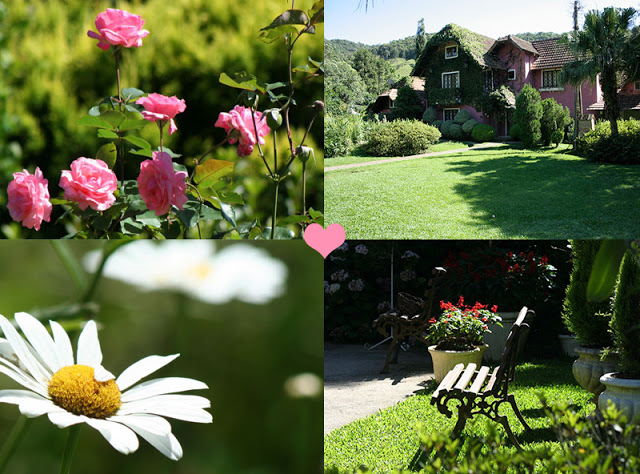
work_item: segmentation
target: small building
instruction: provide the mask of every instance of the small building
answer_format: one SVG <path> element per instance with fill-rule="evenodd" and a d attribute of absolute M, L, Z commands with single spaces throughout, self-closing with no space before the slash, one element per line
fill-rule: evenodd
<path fill-rule="evenodd" d="M 386 114 L 391 112 L 394 107 L 395 101 L 397 98 L 399 88 L 392 88 L 378 96 L 376 100 L 369 108 L 370 111 L 374 113 L 381 113 Z M 419 98 L 424 104 L 426 109 L 425 92 L 425 79 L 418 77 L 411 77 L 411 81 L 410 86 L 415 92 Z"/>
<path fill-rule="evenodd" d="M 621 112 L 621 118 L 626 119 L 631 118 L 640 119 L 640 81 L 626 81 L 618 92 L 618 99 Z M 600 100 L 588 106 L 588 112 L 593 113 L 598 117 L 602 117 L 605 109 L 605 105 L 603 100 Z"/>

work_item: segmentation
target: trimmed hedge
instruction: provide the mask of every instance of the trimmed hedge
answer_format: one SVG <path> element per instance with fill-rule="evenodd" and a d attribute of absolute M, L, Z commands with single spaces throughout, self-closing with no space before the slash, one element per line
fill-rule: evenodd
<path fill-rule="evenodd" d="M 440 139 L 441 134 L 435 127 L 425 124 L 417 120 L 397 120 L 392 122 L 381 123 L 374 127 L 369 134 L 369 140 L 367 146 L 368 152 L 375 156 L 404 156 L 418 154 L 427 151 L 429 147 Z"/>
<path fill-rule="evenodd" d="M 472 118 L 470 113 L 469 111 L 465 109 L 461 109 L 456 115 L 454 118 L 454 122 L 461 125 L 463 124 Z"/>
<path fill-rule="evenodd" d="M 435 120 L 431 125 L 431 126 L 435 127 L 439 130 L 440 130 L 443 123 L 443 121 L 441 120 Z"/>
<path fill-rule="evenodd" d="M 440 128 L 440 130 L 442 134 L 445 138 L 451 138 L 450 133 L 450 128 L 455 122 L 452 120 L 445 120 L 442 124 Z"/>
<path fill-rule="evenodd" d="M 564 140 L 564 137 L 565 133 L 563 129 L 562 130 L 558 129 L 560 130 L 554 130 L 551 135 L 551 142 L 555 144 L 557 148 Z"/>
<path fill-rule="evenodd" d="M 560 135 L 556 134 L 555 135 L 556 140 L 553 139 L 555 131 L 562 131 L 562 135 L 559 141 L 561 142 L 564 137 L 564 133 L 565 127 L 572 121 L 568 107 L 564 107 L 552 98 L 541 100 L 543 114 L 540 120 L 541 130 L 541 137 L 543 145 L 547 146 L 552 143 L 559 143 L 557 140 Z"/>
<path fill-rule="evenodd" d="M 520 127 L 517 123 L 512 125 L 509 131 L 509 135 L 513 141 L 521 141 L 521 129 Z"/>
<path fill-rule="evenodd" d="M 452 139 L 461 139 L 463 136 L 463 130 L 461 125 L 456 123 L 455 123 L 451 125 L 450 130 L 450 134 Z"/>
<path fill-rule="evenodd" d="M 480 142 L 484 142 L 493 140 L 496 136 L 495 129 L 491 126 L 487 124 L 478 124 L 473 128 L 472 133 L 472 137 L 474 141 Z"/>
<path fill-rule="evenodd" d="M 428 107 L 424 112 L 422 117 L 422 121 L 426 123 L 432 124 L 437 118 L 437 112 L 435 108 L 433 107 Z"/>
<path fill-rule="evenodd" d="M 472 135 L 471 134 L 473 129 L 478 123 L 475 119 L 470 119 L 462 125 L 462 129 L 463 133 L 468 137 Z"/>
<path fill-rule="evenodd" d="M 591 161 L 624 164 L 633 164 L 640 163 L 640 121 L 632 119 L 618 121 L 619 136 L 615 137 L 611 137 L 610 123 L 607 121 L 601 121 L 597 122 L 594 130 L 588 132 L 577 140 L 576 147 L 577 153 Z"/>

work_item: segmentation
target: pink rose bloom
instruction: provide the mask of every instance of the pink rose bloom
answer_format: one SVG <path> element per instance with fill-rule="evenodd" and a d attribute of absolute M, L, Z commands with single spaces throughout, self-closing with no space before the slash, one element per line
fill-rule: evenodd
<path fill-rule="evenodd" d="M 49 222 L 52 206 L 49 200 L 50 196 L 48 189 L 48 180 L 43 178 L 43 174 L 39 168 L 36 168 L 34 176 L 25 170 L 13 174 L 14 180 L 9 183 L 8 190 L 8 208 L 12 219 L 17 222 L 22 222 L 22 225 L 27 228 L 32 228 L 38 231 L 43 220 Z"/>
<path fill-rule="evenodd" d="M 140 194 L 141 197 L 146 204 L 149 210 L 153 210 L 158 217 L 169 212 L 171 205 L 175 205 L 178 209 L 182 209 L 187 200 L 185 179 L 187 178 L 187 173 L 182 171 L 175 171 L 173 165 L 171 157 L 168 153 L 156 151 L 153 154 L 153 159 L 143 161 L 140 166 L 141 170 L 137 180 Z"/>
<path fill-rule="evenodd" d="M 87 33 L 89 37 L 99 40 L 97 46 L 104 50 L 108 49 L 110 45 L 128 47 L 126 48 L 142 46 L 142 39 L 148 35 L 150 31 L 142 29 L 145 22 L 139 15 L 135 15 L 123 10 L 113 9 L 109 9 L 97 15 L 95 22 L 98 33 L 90 30 Z"/>
<path fill-rule="evenodd" d="M 144 118 L 151 121 L 161 121 L 170 120 L 169 134 L 172 134 L 178 129 L 173 119 L 177 114 L 182 112 L 186 109 L 186 105 L 184 99 L 179 99 L 175 96 L 169 97 L 155 93 L 151 93 L 146 97 L 141 97 L 135 103 L 143 106 L 145 110 L 141 112 Z"/>
<path fill-rule="evenodd" d="M 247 156 L 251 155 L 254 146 L 258 141 L 261 145 L 265 144 L 264 136 L 268 134 L 270 130 L 262 113 L 258 111 L 255 112 L 255 128 L 254 126 L 251 109 L 243 106 L 236 105 L 229 113 L 221 112 L 214 126 L 222 128 L 229 134 L 229 143 L 233 144 L 239 142 L 237 152 L 238 156 Z M 257 128 L 257 140 L 255 132 Z M 232 134 L 233 130 L 237 132 Z"/>
<path fill-rule="evenodd" d="M 64 189 L 64 199 L 76 202 L 83 211 L 89 206 L 96 211 L 103 211 L 111 207 L 115 200 L 114 192 L 117 190 L 117 179 L 115 174 L 104 161 L 81 157 L 71 163 L 71 171 L 67 170 L 62 171 L 62 173 L 59 185 Z"/>

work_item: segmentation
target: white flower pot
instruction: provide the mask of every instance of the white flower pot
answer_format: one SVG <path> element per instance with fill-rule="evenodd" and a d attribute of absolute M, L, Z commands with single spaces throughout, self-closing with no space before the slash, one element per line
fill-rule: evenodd
<path fill-rule="evenodd" d="M 597 395 L 603 391 L 605 387 L 600 381 L 602 376 L 607 373 L 614 372 L 617 370 L 617 353 L 610 353 L 604 361 L 600 361 L 602 350 L 598 349 L 579 347 L 575 351 L 580 357 L 574 361 L 572 369 L 574 377 L 580 386 L 586 390 Z"/>
<path fill-rule="evenodd" d="M 619 373 L 606 373 L 600 378 L 600 382 L 607 388 L 599 395 L 598 402 L 598 408 L 602 411 L 606 410 L 609 401 L 613 402 L 619 411 L 625 414 L 629 421 L 636 420 L 640 420 L 640 379 L 634 378 L 622 378 L 618 377 Z"/>
<path fill-rule="evenodd" d="M 429 346 L 428 349 L 433 362 L 434 376 L 437 383 L 440 383 L 447 373 L 459 363 L 466 365 L 470 363 L 476 363 L 477 367 L 481 365 L 483 355 L 488 346 L 484 343 L 482 346 L 478 346 L 469 351 L 460 351 L 436 350 L 436 345 Z"/>

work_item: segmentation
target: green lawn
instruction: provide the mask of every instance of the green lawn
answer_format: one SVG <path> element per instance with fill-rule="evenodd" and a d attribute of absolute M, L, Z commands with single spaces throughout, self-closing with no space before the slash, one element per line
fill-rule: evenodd
<path fill-rule="evenodd" d="M 348 164 L 369 162 L 383 160 L 392 158 L 369 156 L 365 154 L 360 155 L 358 154 L 353 154 L 345 157 L 325 158 L 324 163 L 325 167 L 335 166 Z M 450 150 L 465 149 L 476 144 L 472 142 L 459 142 L 445 141 L 434 144 L 426 153 L 449 151 Z"/>
<path fill-rule="evenodd" d="M 427 430 L 451 432 L 456 420 L 448 418 L 437 411 L 436 407 L 430 404 L 430 397 L 435 387 L 431 386 L 397 405 L 333 431 L 324 437 L 324 465 L 326 470 L 343 474 L 351 473 L 360 466 L 368 467 L 373 473 L 389 473 L 398 468 L 407 468 L 416 452 L 419 444 L 416 429 L 420 423 Z M 557 402 L 565 402 L 574 406 L 578 413 L 588 414 L 596 407 L 589 401 L 592 395 L 576 385 L 571 372 L 571 362 L 568 358 L 538 363 L 523 363 L 516 368 L 516 383 L 510 384 L 510 390 L 514 393 L 517 403 L 532 431 L 526 433 L 511 409 L 501 407 L 500 411 L 507 414 L 511 428 L 525 450 L 534 450 L 546 445 L 557 450 L 559 446 L 549 420 L 542 410 L 539 394 L 544 394 L 550 404 Z M 488 421 L 487 417 L 478 416 L 468 423 L 462 438 L 486 434 Z M 496 425 L 505 442 L 499 449 L 510 453 L 517 449 L 509 442 L 502 426 Z M 460 450 L 462 456 L 466 447 L 465 443 Z"/>
<path fill-rule="evenodd" d="M 422 239 L 497 238 L 508 239 L 581 238 L 633 238 L 640 235 L 640 167 L 592 163 L 566 152 L 566 148 L 532 151 L 508 144 L 485 149 L 325 172 L 325 219 L 327 224 L 338 223 L 345 227 L 347 239 Z M 330 159 L 327 166 L 331 166 L 336 159 Z"/>

